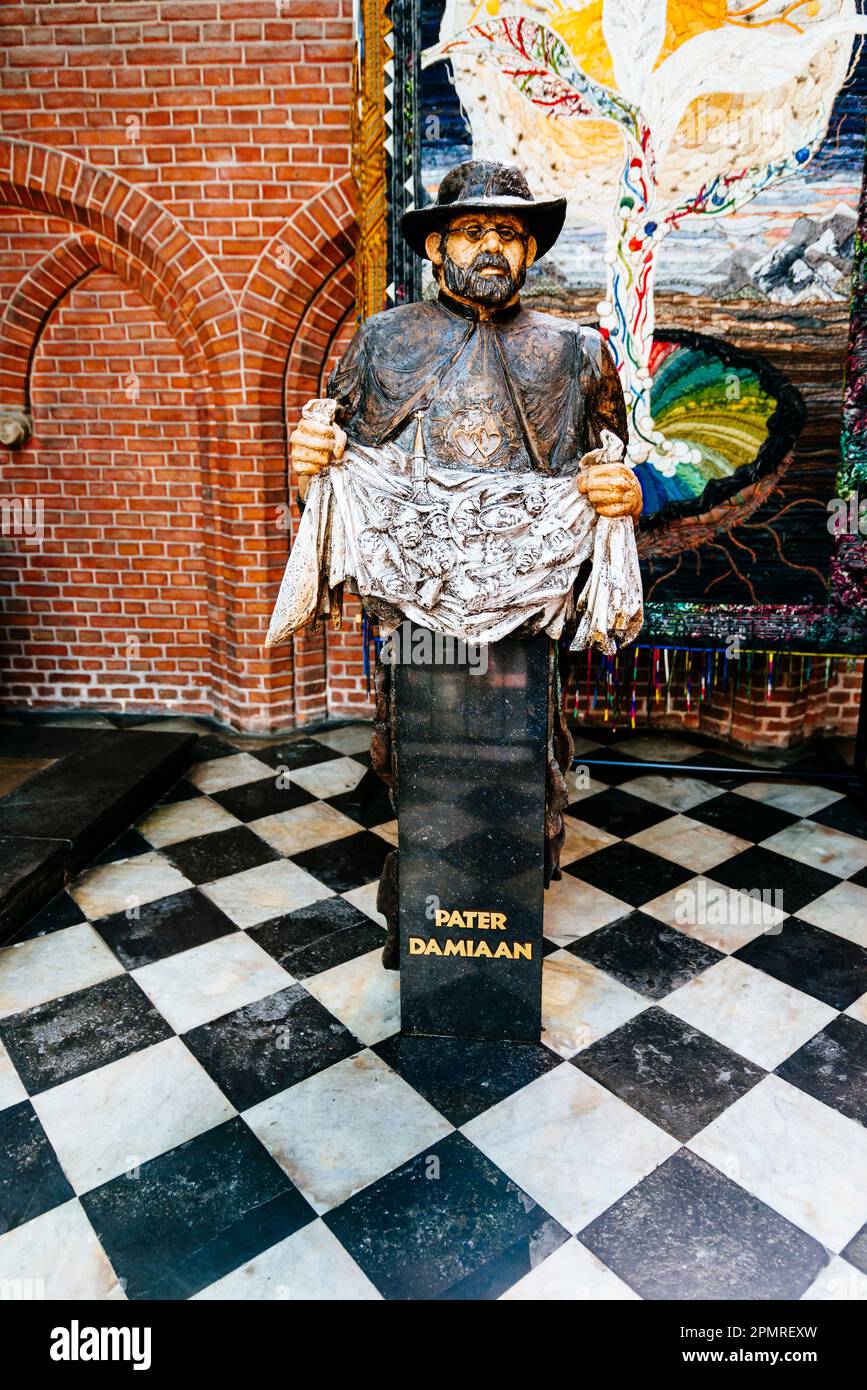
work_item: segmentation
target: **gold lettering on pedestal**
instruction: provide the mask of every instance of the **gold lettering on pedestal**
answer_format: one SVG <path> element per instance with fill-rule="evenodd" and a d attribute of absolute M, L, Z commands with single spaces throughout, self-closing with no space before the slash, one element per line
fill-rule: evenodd
<path fill-rule="evenodd" d="M 496 945 L 485 940 L 476 940 L 470 937 L 446 938 L 442 942 L 435 937 L 427 939 L 411 935 L 409 939 L 409 951 L 411 955 L 455 956 L 476 959 L 532 960 L 532 942 L 510 943 L 501 939 Z M 506 931 L 507 914 L 475 909 L 453 910 L 440 908 L 435 911 L 434 920 L 435 926 L 441 928 L 457 928 L 469 931 Z"/>

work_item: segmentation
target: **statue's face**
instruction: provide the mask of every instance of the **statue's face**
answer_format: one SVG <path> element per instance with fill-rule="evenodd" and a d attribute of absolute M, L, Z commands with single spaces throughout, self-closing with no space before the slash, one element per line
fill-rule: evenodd
<path fill-rule="evenodd" d="M 521 288 L 536 251 L 535 239 L 528 233 L 525 221 L 519 214 L 466 212 L 455 216 L 441 232 L 432 233 L 427 239 L 426 249 L 446 289 L 460 298 L 484 305 L 494 306 L 510 302 Z"/>

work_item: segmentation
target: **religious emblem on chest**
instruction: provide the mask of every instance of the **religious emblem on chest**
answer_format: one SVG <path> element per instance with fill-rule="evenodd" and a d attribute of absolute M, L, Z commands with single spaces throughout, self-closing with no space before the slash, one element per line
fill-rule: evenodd
<path fill-rule="evenodd" d="M 510 406 L 493 394 L 474 394 L 470 401 L 464 390 L 448 393 L 429 410 L 426 422 L 431 454 L 441 462 L 473 469 L 482 469 L 515 466 L 523 459 L 523 466 L 527 466 L 523 443 Z"/>

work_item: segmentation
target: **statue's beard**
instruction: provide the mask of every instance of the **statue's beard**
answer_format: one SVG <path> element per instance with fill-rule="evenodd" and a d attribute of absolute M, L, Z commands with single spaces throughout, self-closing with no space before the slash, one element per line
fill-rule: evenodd
<path fill-rule="evenodd" d="M 523 266 L 517 275 L 513 274 L 507 258 L 500 253 L 480 252 L 467 269 L 460 268 L 444 249 L 443 270 L 443 281 L 446 289 L 452 293 L 482 304 L 501 304 L 512 298 L 524 283 L 525 273 Z M 504 271 L 503 275 L 487 276 L 480 273 L 487 268 L 494 268 Z"/>

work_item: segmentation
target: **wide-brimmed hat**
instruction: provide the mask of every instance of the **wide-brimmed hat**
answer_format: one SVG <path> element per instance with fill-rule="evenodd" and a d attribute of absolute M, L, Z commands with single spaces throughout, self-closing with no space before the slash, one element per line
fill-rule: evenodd
<path fill-rule="evenodd" d="M 537 244 L 537 260 L 553 246 L 563 227 L 567 205 L 565 197 L 535 199 L 523 174 L 517 167 L 495 161 L 471 160 L 460 164 L 451 169 L 441 182 L 435 203 L 405 213 L 401 221 L 402 234 L 414 252 L 426 258 L 425 241 L 430 232 L 439 228 L 459 213 L 501 211 L 521 214 Z"/>

